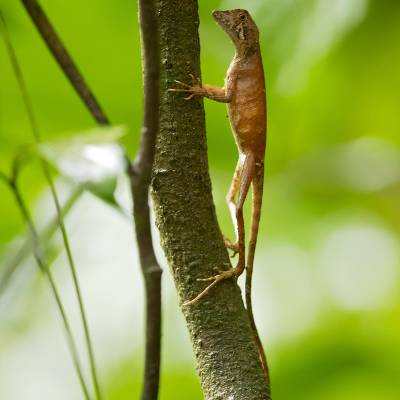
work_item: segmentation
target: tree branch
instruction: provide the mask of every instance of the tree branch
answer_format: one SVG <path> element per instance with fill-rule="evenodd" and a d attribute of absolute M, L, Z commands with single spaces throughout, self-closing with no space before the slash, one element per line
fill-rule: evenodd
<path fill-rule="evenodd" d="M 142 45 L 144 82 L 144 113 L 141 144 L 138 155 L 128 171 L 130 179 L 132 195 L 134 200 L 134 220 L 141 267 L 145 283 L 146 299 L 146 348 L 144 380 L 142 395 L 142 400 L 152 400 L 158 397 L 160 366 L 161 336 L 161 275 L 162 271 L 157 262 L 153 249 L 150 224 L 150 212 L 148 204 L 148 195 L 152 164 L 153 164 L 155 139 L 158 129 L 159 87 L 159 68 L 158 64 L 159 54 L 157 31 L 157 20 L 155 12 L 155 1 L 139 0 Z M 109 124 L 109 120 L 101 108 L 66 49 L 58 37 L 53 27 L 36 0 L 22 0 L 25 7 L 53 55 L 77 92 L 97 122 L 101 124 Z"/>
<path fill-rule="evenodd" d="M 144 383 L 141 396 L 142 400 L 156 400 L 158 396 L 160 367 L 161 333 L 161 279 L 162 271 L 156 259 L 152 242 L 149 203 L 149 186 L 155 150 L 155 142 L 159 127 L 159 64 L 158 29 L 155 0 L 139 0 L 139 13 L 141 37 L 144 91 L 144 110 L 140 149 L 134 162 L 129 168 L 129 172 L 133 202 L 133 212 L 141 266 L 144 279 L 146 298 L 146 343 L 144 377 Z"/>
<path fill-rule="evenodd" d="M 185 101 L 182 96 L 166 91 L 174 85 L 174 79 L 183 81 L 191 75 L 200 76 L 197 0 L 185 0 L 185 7 L 180 0 L 158 0 L 158 11 L 160 26 L 161 72 L 160 132 L 157 141 L 152 183 L 152 193 L 155 206 L 156 220 L 161 236 L 161 241 L 173 275 L 181 304 L 194 298 L 205 286 L 196 279 L 212 276 L 223 270 L 231 267 L 216 217 L 211 192 L 211 186 L 208 170 L 204 114 L 202 100 Z M 270 391 L 265 379 L 239 288 L 233 281 L 220 282 L 206 297 L 194 305 L 182 307 L 189 331 L 205 398 L 209 400 L 270 400 Z"/>
<path fill-rule="evenodd" d="M 37 29 L 46 43 L 49 49 L 81 99 L 87 107 L 96 121 L 100 124 L 108 125 L 109 121 L 95 97 L 63 44 L 40 5 L 36 0 L 21 0 Z"/>

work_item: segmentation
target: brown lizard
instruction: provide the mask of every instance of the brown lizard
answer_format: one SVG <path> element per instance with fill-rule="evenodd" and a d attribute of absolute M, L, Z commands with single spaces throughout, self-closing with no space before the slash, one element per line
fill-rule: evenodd
<path fill-rule="evenodd" d="M 190 85 L 177 81 L 181 88 L 168 89 L 172 91 L 189 93 L 188 100 L 196 96 L 205 97 L 220 102 L 227 103 L 230 122 L 235 138 L 239 152 L 239 158 L 230 188 L 226 198 L 235 227 L 236 237 L 235 244 L 225 238 L 227 247 L 240 255 L 236 267 L 212 277 L 200 280 L 212 282 L 199 295 L 184 305 L 196 303 L 213 287 L 222 280 L 240 277 L 246 266 L 246 276 L 245 295 L 248 314 L 266 377 L 269 383 L 268 370 L 265 354 L 256 327 L 252 310 L 251 295 L 253 265 L 261 211 L 263 188 L 264 166 L 264 159 L 266 143 L 266 96 L 264 74 L 260 50 L 258 28 L 248 12 L 242 9 L 215 11 L 211 15 L 232 40 L 236 49 L 235 55 L 230 65 L 222 88 L 198 83 Z M 247 266 L 245 258 L 245 233 L 243 213 L 243 207 L 251 182 L 253 187 L 252 217 L 247 259 Z"/>

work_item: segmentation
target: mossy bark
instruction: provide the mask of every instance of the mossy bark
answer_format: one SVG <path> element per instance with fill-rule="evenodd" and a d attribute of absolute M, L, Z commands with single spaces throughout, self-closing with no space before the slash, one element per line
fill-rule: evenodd
<path fill-rule="evenodd" d="M 161 83 L 160 132 L 157 142 L 152 181 L 152 195 L 154 201 L 157 225 L 160 231 L 161 241 L 173 275 L 181 304 L 195 297 L 206 285 L 196 279 L 211 276 L 231 267 L 216 217 L 212 196 L 208 168 L 204 110 L 202 100 L 196 99 L 186 102 L 183 95 L 166 91 L 174 85 L 174 80 L 189 81 L 191 74 L 200 77 L 200 50 L 198 34 L 198 6 L 196 0 L 158 0 L 161 59 Z M 205 398 L 209 400 L 265 400 L 271 397 L 267 386 L 239 288 L 233 281 L 226 281 L 219 284 L 195 305 L 181 307 L 185 316 L 197 362 L 197 367 Z"/>

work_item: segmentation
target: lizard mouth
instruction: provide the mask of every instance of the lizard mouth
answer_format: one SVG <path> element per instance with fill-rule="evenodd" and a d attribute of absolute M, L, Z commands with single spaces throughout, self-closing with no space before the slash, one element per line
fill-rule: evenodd
<path fill-rule="evenodd" d="M 212 13 L 213 18 L 217 21 L 216 22 L 220 24 L 221 25 L 225 25 L 227 21 L 227 15 L 228 11 L 224 11 L 214 10 Z"/>
<path fill-rule="evenodd" d="M 213 10 L 212 12 L 212 16 L 216 19 L 218 18 L 219 14 L 223 13 L 222 12 L 217 10 Z"/>

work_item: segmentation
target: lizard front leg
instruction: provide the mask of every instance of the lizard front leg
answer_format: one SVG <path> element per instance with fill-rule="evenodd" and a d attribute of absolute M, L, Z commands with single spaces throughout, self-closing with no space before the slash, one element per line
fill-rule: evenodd
<path fill-rule="evenodd" d="M 192 78 L 192 85 L 187 84 L 177 80 L 174 82 L 181 86 L 180 88 L 171 88 L 167 91 L 188 93 L 189 95 L 184 99 L 189 100 L 196 96 L 201 97 L 205 97 L 218 102 L 228 103 L 231 101 L 232 95 L 230 90 L 224 87 L 219 87 L 200 83 L 199 79 L 194 78 L 194 76 L 190 75 Z"/>

